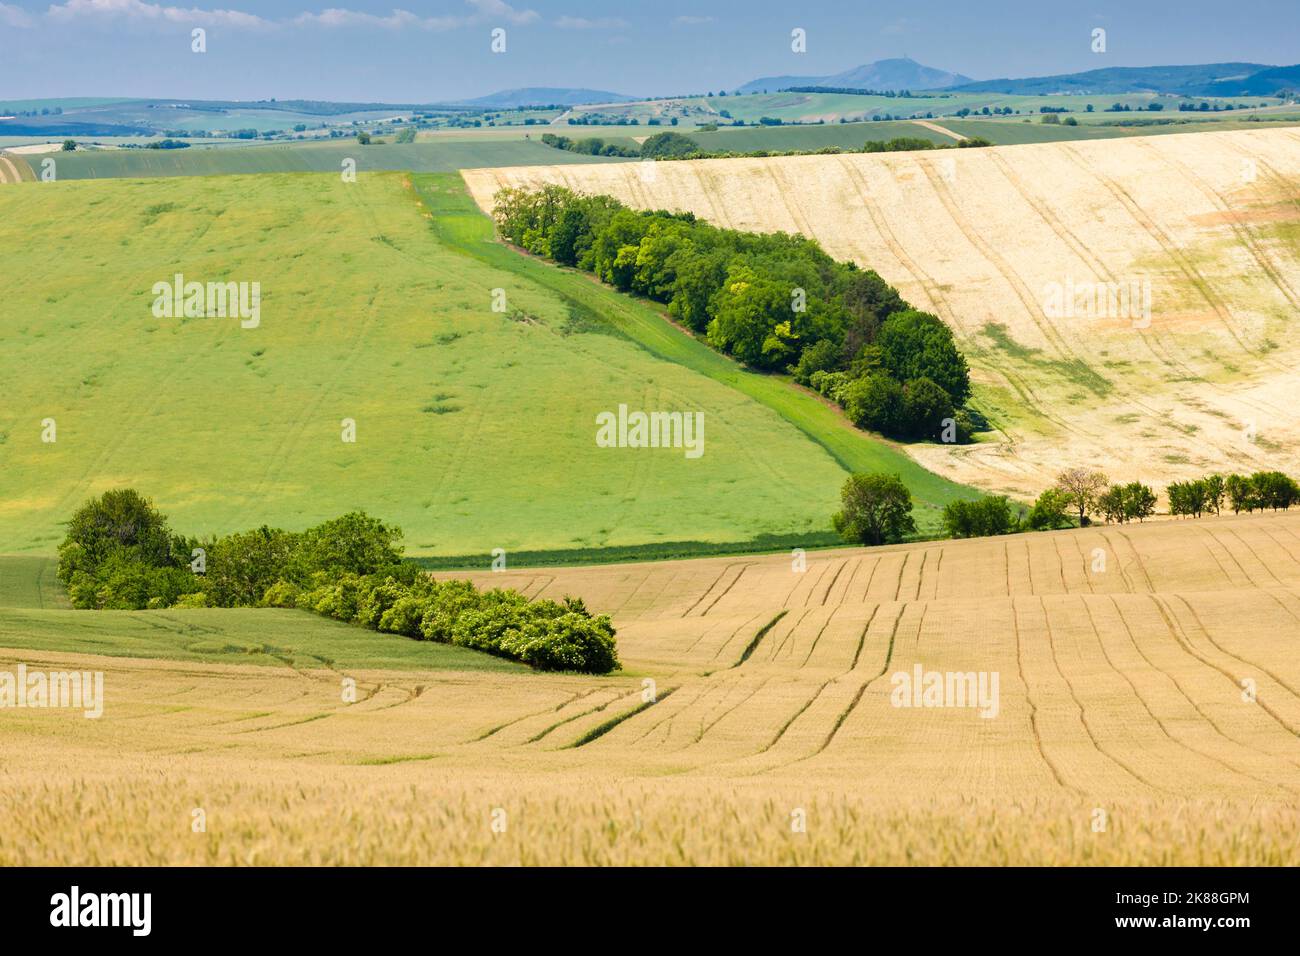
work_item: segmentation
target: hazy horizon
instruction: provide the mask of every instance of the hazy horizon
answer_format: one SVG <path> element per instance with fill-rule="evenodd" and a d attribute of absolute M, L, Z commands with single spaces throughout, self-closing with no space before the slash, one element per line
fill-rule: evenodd
<path fill-rule="evenodd" d="M 1300 61 L 1293 39 L 1300 31 L 1300 5 L 1272 0 L 1242 0 L 1226 18 L 1219 3 L 1157 1 L 1135 11 L 1116 1 L 1063 10 L 1024 0 L 972 6 L 950 0 L 884 0 L 869 10 L 822 10 L 761 0 L 691 4 L 670 0 L 645 8 L 620 9 L 588 0 L 449 0 L 392 7 L 392 3 L 350 0 L 348 8 L 317 8 L 301 0 L 222 1 L 222 6 L 185 8 L 136 0 L 67 0 L 61 3 L 0 0 L 0 100 L 101 95 L 209 99 L 311 99 L 360 102 L 433 102 L 463 99 L 519 87 L 578 87 L 641 96 L 730 89 L 763 75 L 830 75 L 871 61 L 905 56 L 935 68 L 982 79 L 1046 75 L 1102 68 L 1242 61 L 1284 66 Z M 791 52 L 790 33 L 797 26 L 807 32 L 807 52 Z M 191 29 L 206 29 L 207 52 L 191 53 Z M 505 29 L 505 53 L 491 52 L 491 30 Z M 1106 53 L 1092 52 L 1093 29 L 1106 30 Z"/>

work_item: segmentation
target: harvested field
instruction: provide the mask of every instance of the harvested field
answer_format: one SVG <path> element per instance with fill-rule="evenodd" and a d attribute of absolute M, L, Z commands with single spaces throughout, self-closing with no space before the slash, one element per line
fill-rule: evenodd
<path fill-rule="evenodd" d="M 604 679 L 525 672 L 289 666 L 130 659 L 63 652 L 8 626 L 0 667 L 104 670 L 105 714 L 95 721 L 69 711 L 0 709 L 0 863 L 1072 863 L 1297 864 L 1300 829 L 1300 514 L 1186 521 L 809 554 L 801 573 L 789 555 L 483 574 L 480 583 L 521 588 L 533 595 L 575 594 L 614 616 L 626 670 Z M 993 706 L 896 706 L 894 684 L 918 665 L 927 671 L 998 676 Z M 184 616 L 218 612 L 164 612 L 177 641 L 192 640 Z M 348 676 L 357 682 L 356 703 L 344 703 L 339 689 Z M 193 810 L 204 810 L 206 830 L 192 830 Z"/>
<path fill-rule="evenodd" d="M 500 186 L 558 182 L 586 192 L 611 194 L 636 207 L 687 209 L 717 224 L 748 230 L 800 232 L 817 238 L 831 254 L 876 269 L 916 305 L 939 314 L 953 327 L 972 366 L 977 405 L 997 426 L 989 441 L 966 447 L 915 445 L 908 450 L 925 466 L 960 483 L 1021 496 L 1036 494 L 1065 466 L 1096 465 L 1118 479 L 1163 484 L 1215 470 L 1300 469 L 1300 411 L 1294 379 L 1300 353 L 1296 327 L 1300 297 L 1300 131 L 1277 128 L 932 152 L 746 159 L 618 165 L 465 170 L 463 176 L 484 209 Z"/>

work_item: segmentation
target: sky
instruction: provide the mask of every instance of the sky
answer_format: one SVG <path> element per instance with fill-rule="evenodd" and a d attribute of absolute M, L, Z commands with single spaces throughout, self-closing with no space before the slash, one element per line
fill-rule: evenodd
<path fill-rule="evenodd" d="M 326 0 L 348 6 L 331 7 L 306 0 L 215 0 L 208 6 L 171 5 L 146 0 L 0 0 L 0 100 L 77 96 L 183 97 L 197 99 L 313 99 L 359 102 L 438 102 L 520 87 L 579 87 L 637 95 L 671 95 L 733 88 L 753 78 L 776 74 L 828 75 L 881 58 L 907 56 L 924 64 L 981 79 L 1066 73 L 1103 67 L 1243 61 L 1280 65 L 1300 62 L 1300 0 L 1101 0 L 1010 0 L 982 3 L 971 0 L 744 0 L 623 2 L 584 0 L 441 0 L 434 2 Z M 206 53 L 191 52 L 191 30 L 206 29 Z M 806 31 L 806 52 L 791 51 L 791 30 Z M 1092 32 L 1106 30 L 1106 52 L 1093 52 Z M 492 30 L 504 30 L 505 52 L 492 52 Z"/>

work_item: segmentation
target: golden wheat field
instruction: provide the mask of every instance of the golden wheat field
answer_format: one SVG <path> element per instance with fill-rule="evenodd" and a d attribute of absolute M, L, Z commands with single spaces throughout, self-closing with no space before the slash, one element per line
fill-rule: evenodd
<path fill-rule="evenodd" d="M 499 187 L 551 183 L 614 196 L 635 207 L 686 210 L 717 224 L 745 230 L 798 232 L 816 238 L 831 255 L 877 270 L 916 306 L 937 313 L 953 328 L 972 367 L 976 404 L 996 425 L 988 440 L 971 446 L 916 445 L 908 449 L 921 463 L 947 477 L 988 490 L 1026 496 L 1042 491 L 1065 466 L 1091 465 L 1123 478 L 1158 484 L 1215 470 L 1295 469 L 1300 463 L 1300 406 L 1295 401 L 1295 372 L 1300 356 L 1300 131 L 1283 129 L 1202 133 L 926 152 L 466 170 L 463 175 L 480 206 L 488 210 Z"/>
<path fill-rule="evenodd" d="M 1300 514 L 1202 519 L 879 548 L 480 575 L 480 582 L 548 596 L 575 594 L 615 618 L 625 670 L 607 678 L 521 672 L 308 669 L 0 650 L 0 667 L 103 670 L 106 707 L 97 721 L 63 710 L 0 710 L 0 864 L 78 863 L 921 864 L 1297 864 L 1300 857 Z M 969 674 L 997 692 L 982 699 L 899 697 L 900 676 L 920 673 Z M 158 626 L 184 626 L 186 611 L 170 611 Z M 355 702 L 345 703 L 341 689 L 348 677 L 358 684 Z"/>

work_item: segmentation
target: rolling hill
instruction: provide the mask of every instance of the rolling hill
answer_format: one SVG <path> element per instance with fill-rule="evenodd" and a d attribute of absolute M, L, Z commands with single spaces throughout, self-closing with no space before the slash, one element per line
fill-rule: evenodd
<path fill-rule="evenodd" d="M 819 239 L 829 253 L 877 270 L 915 304 L 939 315 L 952 326 L 972 367 L 976 404 L 996 424 L 998 439 L 966 446 L 913 445 L 908 451 L 928 468 L 964 484 L 1026 497 L 1039 493 L 1066 466 L 1096 466 L 1118 478 L 1156 485 L 1213 471 L 1300 470 L 1300 409 L 1293 400 L 1295 369 L 1300 361 L 1300 134 L 1290 128 L 1038 144 L 930 153 L 822 156 L 659 163 L 654 178 L 633 166 L 576 166 L 464 171 L 474 196 L 486 208 L 500 186 L 556 182 L 591 193 L 608 193 L 635 207 L 685 209 L 720 225 L 749 230 L 801 232 Z"/>
<path fill-rule="evenodd" d="M 1097 94 L 1116 94 L 1142 92 L 1155 92 L 1186 95 L 1207 95 L 1216 84 L 1224 84 L 1222 95 L 1241 95 L 1246 91 L 1233 85 L 1243 83 L 1248 77 L 1271 68 L 1263 64 L 1230 62 L 1198 65 L 1182 65 L 1139 67 L 1112 67 L 1075 73 L 1014 79 L 1008 78 L 967 82 L 952 86 L 953 92 L 991 92 L 1020 95 L 1042 95 L 1058 93 Z"/>
<path fill-rule="evenodd" d="M 614 616 L 626 670 L 602 678 L 529 672 L 469 652 L 339 625 L 302 612 L 275 609 L 88 612 L 0 606 L 0 667 L 102 670 L 107 704 L 94 721 L 71 711 L 0 709 L 10 760 L 0 810 L 2 864 L 525 864 L 1292 865 L 1298 862 L 1300 667 L 1293 649 L 1300 615 L 1300 516 L 1268 514 L 818 553 L 796 574 L 787 555 L 481 575 L 480 583 L 551 597 L 573 594 Z M 899 695 L 918 669 L 972 695 Z M 38 575 L 39 563 L 0 561 L 0 599 L 40 588 L 5 587 L 6 575 Z M 190 806 L 218 821 L 202 838 L 189 839 Z M 356 702 L 340 699 L 342 679 L 356 681 Z M 504 813 L 505 832 L 488 825 Z"/>
<path fill-rule="evenodd" d="M 923 65 L 909 58 L 893 58 L 868 63 L 834 74 L 818 76 L 769 76 L 752 80 L 736 88 L 735 93 L 742 94 L 764 92 L 775 92 L 792 87 L 812 86 L 880 90 L 925 90 L 942 89 L 970 82 L 969 77 Z"/>
<path fill-rule="evenodd" d="M 491 243 L 491 224 L 472 204 L 459 177 L 362 172 L 354 184 L 330 174 L 5 184 L 0 190 L 0 233 L 7 251 L 0 332 L 7 344 L 0 357 L 0 537 L 7 552 L 52 553 L 69 512 L 92 494 L 129 484 L 152 496 L 177 527 L 199 535 L 268 523 L 296 529 L 359 506 L 401 526 L 411 553 L 483 555 L 494 549 L 570 550 L 689 541 L 744 545 L 764 536 L 824 543 L 846 470 L 887 469 L 904 473 L 922 500 L 920 518 L 933 528 L 938 505 L 965 491 L 927 473 L 898 452 L 852 429 L 824 404 L 780 381 L 744 372 L 636 301 Z M 703 454 L 689 458 L 681 448 L 602 448 L 596 444 L 596 415 L 622 405 L 634 410 L 700 412 L 705 424 Z M 188 281 L 260 283 L 260 325 L 245 329 L 237 318 L 155 317 L 153 286 L 180 273 Z M 356 442 L 343 440 L 344 418 L 356 423 Z M 43 440 L 47 420 L 55 423 L 54 441 Z"/>

